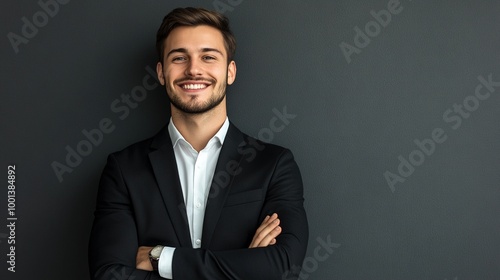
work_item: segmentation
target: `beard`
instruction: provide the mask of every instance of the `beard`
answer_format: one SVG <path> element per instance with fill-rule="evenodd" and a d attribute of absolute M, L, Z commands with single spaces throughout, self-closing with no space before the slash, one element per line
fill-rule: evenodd
<path fill-rule="evenodd" d="M 196 99 L 199 97 L 192 97 L 189 101 L 185 102 L 182 101 L 179 95 L 178 96 L 170 85 L 167 86 L 167 95 L 170 102 L 174 107 L 183 112 L 189 114 L 202 114 L 207 112 L 211 110 L 220 104 L 224 100 L 226 93 L 226 86 L 227 80 L 224 80 L 217 89 L 215 87 L 210 99 L 204 102 L 200 102 Z M 212 85 L 217 83 L 213 81 Z"/>

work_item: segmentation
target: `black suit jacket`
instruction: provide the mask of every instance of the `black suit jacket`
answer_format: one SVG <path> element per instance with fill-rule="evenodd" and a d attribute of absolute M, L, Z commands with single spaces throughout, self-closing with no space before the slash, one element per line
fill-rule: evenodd
<path fill-rule="evenodd" d="M 176 248 L 172 265 L 174 280 L 221 279 L 296 279 L 292 275 L 303 262 L 308 242 L 308 226 L 303 204 L 303 187 L 299 169 L 290 151 L 278 146 L 261 142 L 242 133 L 234 125 L 230 124 L 217 164 L 207 203 L 203 227 L 201 249 L 192 249 L 184 201 L 171 141 L 166 127 L 153 137 L 110 155 L 100 181 L 94 221 L 89 246 L 89 262 L 91 277 L 95 279 L 162 279 L 157 272 L 149 272 L 135 269 L 138 246 L 166 245 Z M 277 244 L 263 248 L 247 249 L 255 232 L 267 214 L 278 213 L 283 231 L 277 239 Z"/>

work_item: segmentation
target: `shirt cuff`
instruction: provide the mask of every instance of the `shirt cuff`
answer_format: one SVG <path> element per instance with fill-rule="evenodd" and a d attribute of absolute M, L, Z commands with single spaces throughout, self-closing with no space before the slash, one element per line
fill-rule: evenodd
<path fill-rule="evenodd" d="M 173 256 L 175 249 L 176 248 L 165 246 L 162 251 L 159 259 L 158 268 L 159 275 L 164 278 L 169 279 L 173 279 L 172 270 L 172 264 Z"/>

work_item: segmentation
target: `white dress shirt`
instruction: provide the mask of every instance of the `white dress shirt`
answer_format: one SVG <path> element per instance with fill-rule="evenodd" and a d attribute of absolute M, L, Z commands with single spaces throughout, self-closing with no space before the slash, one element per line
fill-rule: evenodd
<path fill-rule="evenodd" d="M 202 150 L 198 152 L 187 142 L 174 125 L 171 118 L 168 126 L 168 130 L 172 143 L 179 174 L 178 173 L 185 203 L 192 244 L 193 248 L 200 248 L 201 246 L 203 224 L 206 204 L 220 151 L 229 127 L 229 122 L 227 117 L 219 131 L 213 136 Z M 172 279 L 172 261 L 175 248 L 167 246 L 163 248 L 159 261 L 158 267 L 160 276 L 168 279 Z"/>

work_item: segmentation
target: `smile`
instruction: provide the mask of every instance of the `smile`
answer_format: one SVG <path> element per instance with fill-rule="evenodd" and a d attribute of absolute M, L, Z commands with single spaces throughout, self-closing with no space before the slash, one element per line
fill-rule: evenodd
<path fill-rule="evenodd" d="M 205 84 L 184 84 L 180 86 L 184 89 L 191 89 L 189 90 L 196 89 L 203 89 L 207 87 L 209 85 Z"/>

